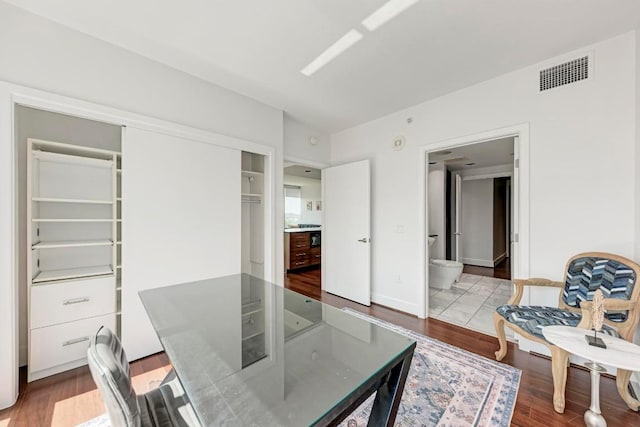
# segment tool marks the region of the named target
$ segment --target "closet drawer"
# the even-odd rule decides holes
[[[29,369],[31,373],[51,368],[84,359],[86,355],[90,337],[94,335],[102,325],[115,331],[115,313],[107,315],[31,330],[29,359]]]
[[[115,312],[115,276],[103,277],[35,286],[31,287],[31,310],[30,329],[39,328]]]

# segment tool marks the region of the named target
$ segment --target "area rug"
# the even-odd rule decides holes
[[[399,410],[395,422],[395,426],[489,426],[493,427],[509,426],[515,405],[521,374],[519,369],[480,356],[379,319],[358,312],[348,308],[343,308],[349,313],[409,337],[417,342],[410,370],[406,382]],[[340,425],[350,427],[366,426],[373,402],[372,396]]]
[[[390,323],[358,312],[348,308],[343,308],[349,313],[414,339],[417,343],[395,424],[402,427],[425,427],[430,426],[453,427],[463,426],[492,427],[509,426],[513,413],[521,375],[520,370],[504,364],[488,359]],[[347,418],[340,426],[349,427],[366,426],[373,402],[373,395]],[[104,414],[79,426],[80,427],[109,427],[109,420]]]

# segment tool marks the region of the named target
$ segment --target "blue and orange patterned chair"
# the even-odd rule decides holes
[[[640,285],[636,286],[640,271],[640,265],[624,257],[606,253],[589,252],[576,255],[568,261],[563,282],[537,278],[513,280],[515,287],[515,291],[508,304],[498,307],[494,315],[494,323],[499,342],[500,348],[495,354],[498,361],[502,360],[508,352],[504,326],[529,339],[544,344],[550,349],[552,357],[552,371],[554,387],[553,404],[556,412],[563,413],[565,405],[565,390],[568,360],[568,353],[546,341],[542,333],[542,327],[550,325],[565,325],[591,329],[591,301],[596,290],[600,288],[604,296],[604,307],[606,311],[603,328],[604,333],[632,341],[640,316]],[[522,297],[525,286],[555,287],[561,290],[557,307],[519,305]],[[618,391],[623,399],[630,408],[636,411],[640,408],[640,402],[631,396],[629,389],[629,383],[631,372],[619,369],[616,378]]]

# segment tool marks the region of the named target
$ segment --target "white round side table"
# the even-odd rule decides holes
[[[585,339],[585,335],[593,335],[593,331],[574,327],[554,325],[541,328],[546,340],[570,353],[591,360],[584,365],[591,371],[591,404],[584,416],[585,424],[590,427],[606,427],[606,422],[600,411],[599,396],[599,384],[600,374],[607,371],[600,364],[611,366],[631,371],[640,371],[640,346],[627,341],[600,333],[597,335],[605,342],[607,349],[589,345]]]

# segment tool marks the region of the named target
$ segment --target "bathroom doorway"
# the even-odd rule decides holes
[[[320,297],[321,289],[321,269],[322,261],[321,257],[323,205],[322,194],[322,169],[285,161],[283,173],[284,195],[284,268],[285,286],[293,290]]]
[[[507,302],[513,291],[511,277],[515,243],[519,239],[513,223],[518,210],[515,206],[514,183],[517,179],[517,137],[510,135],[493,139],[427,152],[425,160],[427,198],[425,227],[428,234],[426,280],[429,284],[428,293],[428,312],[431,317],[491,335],[495,335],[493,317],[496,307]]]

